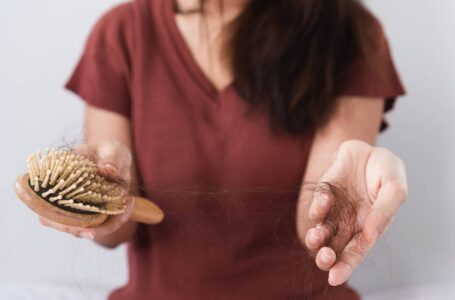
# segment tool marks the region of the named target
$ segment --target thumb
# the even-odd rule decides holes
[[[110,177],[118,178],[124,180],[129,180],[130,175],[129,173],[132,161],[132,156],[130,151],[128,147],[122,143],[115,141],[104,141],[106,142],[99,143],[96,149],[97,159],[97,164],[100,172],[104,175]]]

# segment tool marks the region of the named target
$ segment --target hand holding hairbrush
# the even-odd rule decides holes
[[[82,227],[91,227],[100,225],[107,221],[110,216],[118,215],[125,212],[128,197],[134,197],[128,195],[128,188],[123,184],[110,179],[101,174],[96,164],[86,157],[71,150],[50,150],[43,154],[38,152],[30,155],[27,160],[28,172],[18,177],[16,181],[15,190],[18,197],[33,211],[44,218],[64,225]],[[150,201],[141,197],[134,196],[135,204],[130,217],[132,221],[148,224],[156,224],[161,222],[164,216],[160,208]]]

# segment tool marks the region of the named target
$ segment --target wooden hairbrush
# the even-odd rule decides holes
[[[70,150],[52,150],[43,155],[39,152],[30,155],[27,160],[28,172],[18,177],[15,186],[15,191],[18,197],[31,209],[39,215],[53,221],[70,226],[87,227],[96,226],[105,222],[110,216],[124,213],[128,189],[121,184],[114,182],[99,174],[96,164],[87,158]],[[147,224],[156,224],[161,222],[164,217],[162,210],[149,200],[141,197],[135,197],[135,205],[130,218],[134,221]]]

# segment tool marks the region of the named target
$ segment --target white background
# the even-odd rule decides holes
[[[107,9],[120,1],[106,0],[44,0],[36,1],[14,0],[0,0],[0,97],[1,101],[0,132],[0,282],[50,282],[67,283],[79,289],[84,298],[89,299],[87,287],[97,286],[109,289],[125,282],[127,270],[123,247],[113,251],[104,250],[91,244],[40,226],[36,217],[15,198],[12,188],[15,176],[24,171],[24,160],[29,153],[44,146],[81,140],[82,103],[62,88],[78,58],[88,33],[96,19]],[[400,99],[395,111],[388,116],[392,127],[380,138],[380,144],[392,150],[405,160],[409,172],[410,197],[408,203],[403,207],[387,235],[372,252],[351,282],[364,293],[405,286],[439,283],[455,284],[455,236],[453,232],[455,225],[455,170],[455,133],[455,103],[455,2],[450,0],[382,0],[367,2],[383,22],[390,41],[395,59],[408,92],[407,96]]]

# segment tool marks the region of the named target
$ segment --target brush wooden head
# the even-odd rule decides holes
[[[16,180],[15,191],[20,200],[36,213],[45,218],[61,224],[80,227],[88,227],[100,225],[106,221],[108,217],[108,215],[97,213],[90,214],[68,211],[44,199],[40,195],[36,194],[29,184],[29,174],[20,175]]]
[[[87,227],[94,226],[104,223],[109,216],[123,213],[125,209],[127,190],[120,185],[109,181],[104,177],[99,175],[96,165],[88,159],[71,151],[65,150],[49,150],[43,156],[38,152],[29,156],[27,161],[29,172],[17,178],[15,190],[19,198],[30,208],[41,216],[59,223],[72,226]]]

